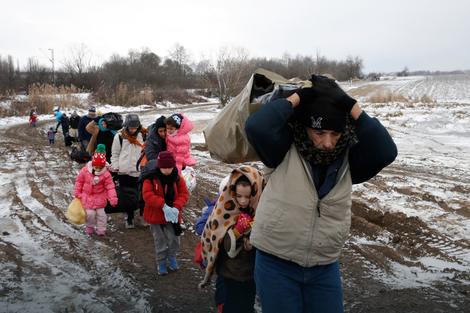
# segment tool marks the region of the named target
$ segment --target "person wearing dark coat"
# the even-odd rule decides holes
[[[65,139],[69,134],[69,129],[70,125],[69,118],[64,112],[61,119],[61,121],[62,131]]]
[[[78,127],[78,132],[79,140],[81,144],[82,150],[85,151],[87,147],[92,135],[88,132],[86,130],[86,126],[92,121],[98,122],[97,117],[96,110],[97,109],[93,106],[88,109],[88,114],[81,117]]]
[[[92,136],[87,147],[87,151],[91,154],[93,154],[98,144],[104,144],[106,147],[106,158],[108,163],[111,163],[112,147],[114,137],[117,133],[117,131],[109,129],[106,122],[104,118],[100,118],[97,123],[94,121],[90,122],[86,127],[86,131],[93,135]]]
[[[79,123],[81,118],[80,117],[75,110],[70,117],[70,125],[69,134],[73,139],[76,143],[78,140],[78,129]]]
[[[166,151],[166,144],[165,140],[166,134],[166,126],[164,122],[166,117],[162,115],[156,120],[154,124],[149,127],[149,135],[146,142],[145,147],[145,154],[148,161],[157,159],[158,155],[161,151]]]
[[[251,244],[256,247],[255,282],[263,313],[288,312],[343,312],[343,297],[339,258],[342,248],[348,237],[351,221],[352,185],[362,183],[377,175],[382,169],[394,161],[397,155],[397,147],[384,126],[361,109],[358,103],[339,87],[335,81],[324,76],[311,75],[312,87],[301,89],[286,99],[275,99],[264,105],[247,119],[245,129],[248,140],[266,166],[273,169],[257,206],[256,219],[250,237]]]

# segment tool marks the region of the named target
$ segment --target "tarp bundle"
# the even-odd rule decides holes
[[[223,108],[221,112],[208,124],[204,130],[205,140],[211,157],[219,159],[227,163],[238,163],[259,160],[254,150],[247,141],[246,134],[244,129],[245,123],[250,114],[256,111],[264,104],[276,98],[282,97],[286,97],[295,92],[299,88],[312,86],[310,81],[302,81],[296,78],[291,79],[287,79],[275,73],[262,69],[257,69],[252,75],[244,89]]]

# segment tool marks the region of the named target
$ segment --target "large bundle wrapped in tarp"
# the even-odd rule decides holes
[[[212,157],[223,161],[227,163],[236,163],[260,160],[254,150],[247,141],[246,134],[244,129],[245,123],[250,114],[256,111],[263,105],[270,101],[280,97],[286,97],[290,95],[300,88],[312,86],[310,81],[302,81],[297,78],[287,79],[273,72],[263,69],[257,69],[253,74],[243,90],[224,107],[213,120],[211,120],[204,130],[205,142]]]

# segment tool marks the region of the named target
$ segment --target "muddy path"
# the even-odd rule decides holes
[[[55,146],[47,145],[45,130],[47,125],[41,122],[36,129],[22,125],[0,129],[0,189],[1,193],[0,226],[0,312],[214,312],[212,287],[200,292],[196,287],[203,274],[191,261],[197,239],[192,230],[192,225],[201,212],[204,196],[214,197],[219,181],[236,165],[227,165],[211,159],[202,145],[193,145],[195,155],[199,162],[196,167],[198,183],[184,212],[184,219],[188,229],[181,238],[180,260],[181,270],[164,277],[156,276],[153,240],[147,227],[125,229],[123,216],[115,213],[108,224],[108,235],[104,238],[87,238],[81,228],[67,224],[64,214],[71,199],[74,180],[80,166],[71,161],[59,132]],[[346,312],[466,312],[470,306],[469,239],[452,233],[452,224],[469,218],[468,175],[435,174],[432,167],[415,170],[410,165],[396,163],[380,175],[354,190],[351,236],[341,257]],[[433,224],[389,209],[398,203],[414,207],[418,210],[441,210],[447,214],[438,215]],[[454,196],[446,199],[443,194],[427,190],[427,185],[439,184]],[[411,178],[423,182],[423,187],[410,182]],[[443,262],[437,266],[429,258],[435,258]],[[195,128],[202,129],[204,122],[198,121]],[[402,182],[403,186],[391,185],[391,181]],[[377,195],[387,194],[385,200]],[[442,279],[427,279],[436,276]]]

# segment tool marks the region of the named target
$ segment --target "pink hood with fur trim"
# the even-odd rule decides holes
[[[192,166],[196,164],[196,159],[192,158],[190,150],[191,148],[191,143],[189,133],[193,128],[192,122],[184,115],[180,113],[183,117],[183,119],[180,127],[177,131],[176,135],[172,136],[167,133],[166,139],[167,147],[167,151],[170,151],[174,154],[176,162],[176,166],[180,174],[182,169],[185,166]]]

